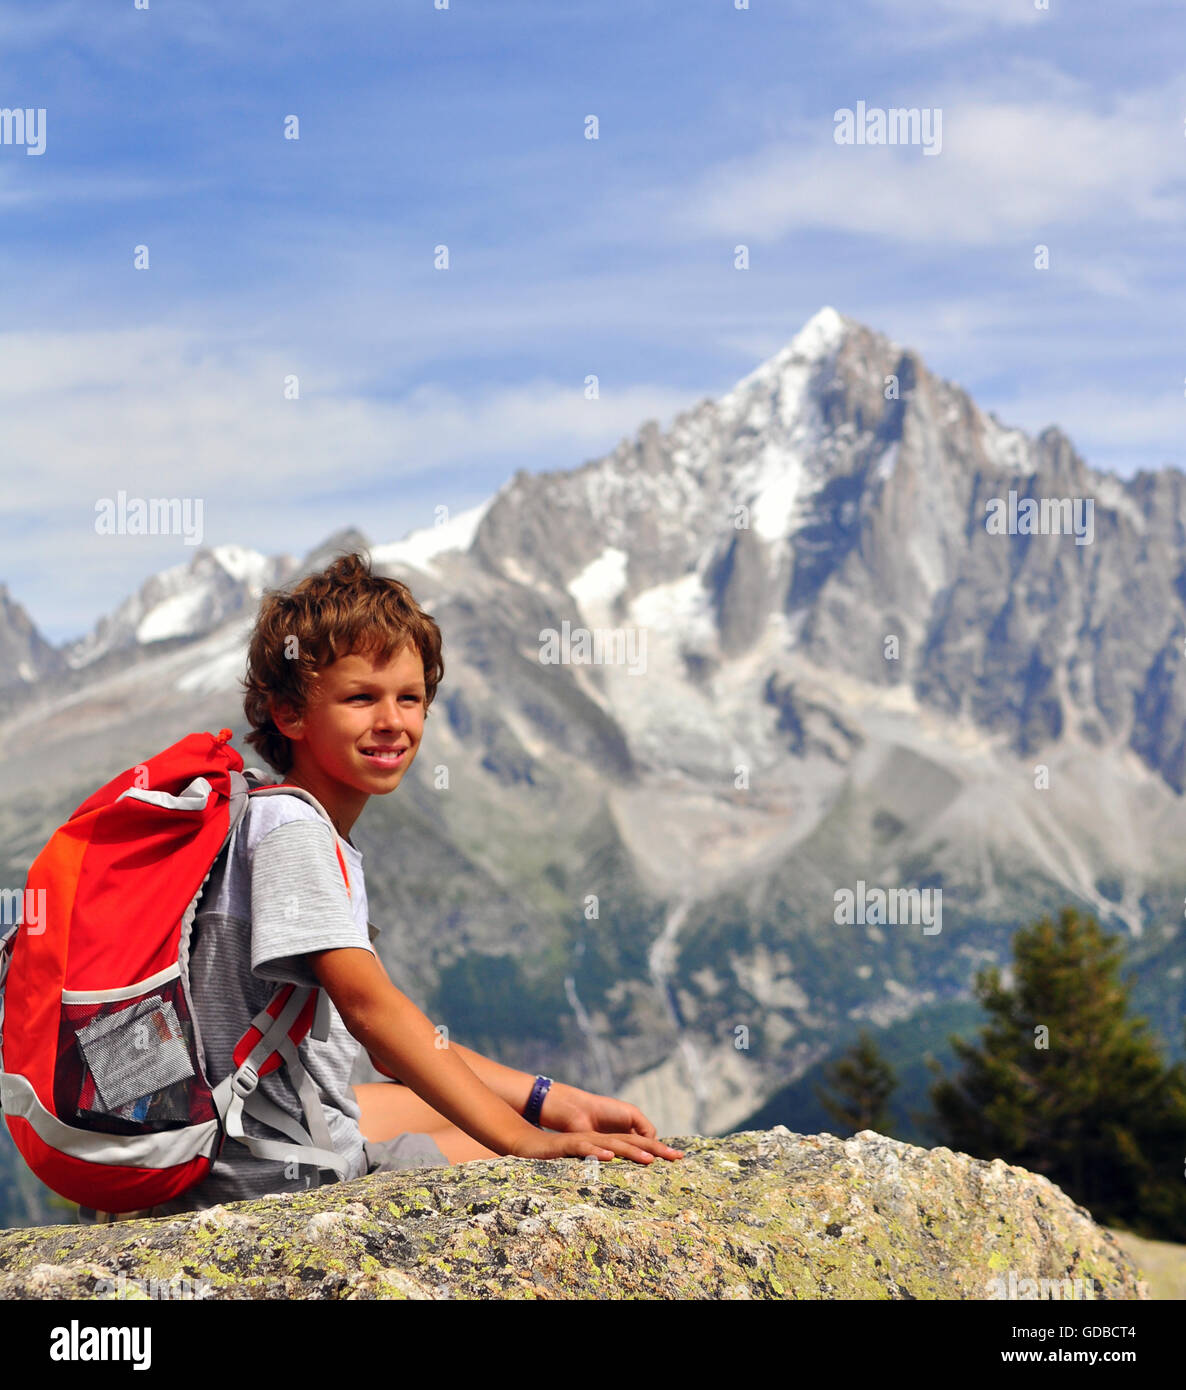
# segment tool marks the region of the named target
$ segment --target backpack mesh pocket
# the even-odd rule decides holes
[[[131,1119],[143,1119],[131,1103],[195,1074],[173,1005],[156,993],[117,1013],[99,1016],[74,1034],[95,1086],[90,1108]]]
[[[63,1002],[55,1083],[55,1101],[59,1117],[79,1127],[114,1133],[138,1133],[199,1123],[213,1118],[215,1112],[196,1051],[194,1027],[179,978],[120,1000],[97,1002]]]

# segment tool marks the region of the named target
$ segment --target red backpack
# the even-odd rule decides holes
[[[147,762],[120,774],[79,806],[51,838],[29,870],[19,923],[0,927],[0,1106],[17,1147],[34,1173],[52,1190],[86,1208],[112,1213],[146,1209],[176,1197],[205,1177],[228,1136],[260,1158],[298,1162],[346,1176],[346,1160],[334,1151],[316,1088],[301,1063],[296,1048],[307,1034],[328,1037],[328,998],[322,990],[282,984],[246,1030],[232,1054],[236,1070],[226,1078],[207,1078],[187,971],[192,924],[204,886],[247,806],[249,795],[280,793],[302,796],[330,821],[317,800],[301,788],[264,782],[230,745],[231,730],[217,734],[193,733]],[[307,1129],[256,1091],[258,1079],[284,1064],[301,1099]],[[289,1141],[256,1139],[243,1132],[243,1111],[287,1135]],[[339,847],[338,858],[349,894],[349,876]]]

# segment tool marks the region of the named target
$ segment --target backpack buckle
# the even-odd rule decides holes
[[[230,1083],[230,1087],[233,1093],[241,1098],[245,1098],[253,1093],[258,1084],[259,1077],[254,1067],[246,1062],[233,1074]]]

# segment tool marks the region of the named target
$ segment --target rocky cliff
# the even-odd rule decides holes
[[[801,1136],[781,1127],[714,1138],[670,1138],[687,1156],[674,1162],[495,1160],[377,1175],[296,1196],[288,1194],[177,1217],[93,1227],[59,1226],[0,1232],[0,1298],[426,1299],[473,1298],[838,1299],[1149,1298],[1149,1290],[1115,1239],[1047,1179],[998,1160],[985,1162],[942,1148],[926,1151],[866,1130],[844,1142],[828,1134]]]

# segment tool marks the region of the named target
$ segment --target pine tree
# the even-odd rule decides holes
[[[1104,934],[1094,918],[1063,908],[1056,928],[1048,915],[1014,935],[1014,984],[1006,988],[996,967],[978,973],[975,991],[990,1019],[977,1045],[955,1037],[950,1040],[963,1069],[956,1078],[938,1080],[930,1093],[949,1146],[983,1158],[999,1157],[1049,1177],[1100,1222],[1159,1239],[1186,1240],[1186,1066],[1165,1066],[1145,1020],[1128,1016],[1130,987],[1120,979],[1120,939]]]
[[[884,1134],[889,1126],[887,1102],[897,1083],[892,1070],[882,1056],[873,1037],[863,1029],[856,1044],[830,1068],[824,1070],[825,1081],[838,1093],[834,1096],[816,1087],[815,1095],[831,1116],[854,1133],[868,1128]]]

